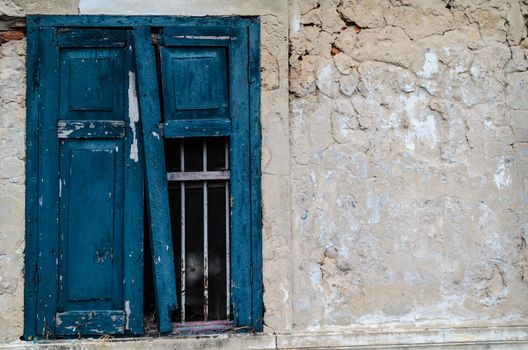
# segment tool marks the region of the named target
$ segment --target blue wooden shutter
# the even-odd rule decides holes
[[[252,261],[251,193],[250,144],[250,104],[249,91],[250,85],[249,66],[248,25],[204,19],[196,19],[187,24],[163,28],[159,39],[161,59],[162,85],[164,101],[164,137],[174,138],[204,136],[229,136],[230,151],[231,225],[230,242],[231,282],[231,299],[233,307],[233,323],[238,326],[253,326],[258,329],[260,320],[255,320],[255,315],[261,315],[261,309],[255,314],[252,306],[253,296],[251,275]]]
[[[177,307],[176,286],[169,206],[167,178],[165,167],[164,147],[160,127],[160,104],[158,90],[157,68],[155,54],[151,39],[151,27],[142,26],[134,28],[134,36],[136,48],[136,57],[138,64],[138,78],[144,147],[147,189],[146,190],[148,207],[147,209],[149,221],[153,266],[156,309],[160,333],[164,333],[172,331],[171,314]]]
[[[142,333],[143,241],[143,187],[141,141],[134,73],[131,34],[125,30],[79,29],[61,29],[46,27],[41,29],[39,48],[40,95],[39,110],[39,175],[38,246],[37,331],[41,336],[64,335]]]

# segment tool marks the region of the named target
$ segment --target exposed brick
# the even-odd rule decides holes
[[[25,36],[25,33],[21,31],[3,31],[5,32],[0,32],[0,43],[4,43],[6,42],[18,40],[22,40]]]

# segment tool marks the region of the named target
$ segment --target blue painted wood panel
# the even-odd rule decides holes
[[[228,119],[228,86],[227,81],[228,69],[226,57],[228,50],[224,47],[195,47],[184,46],[180,47],[161,47],[162,69],[162,78],[165,120],[182,119],[186,120],[199,119]]]
[[[123,87],[124,74],[123,59],[123,49],[105,48],[69,48],[61,50],[60,67],[60,120],[123,120],[123,96],[125,91]]]
[[[263,301],[262,240],[262,218],[261,195],[261,141],[260,96],[260,24],[259,20],[254,18],[248,26],[249,36],[249,80],[250,84],[249,89],[249,126],[250,160],[251,216],[251,248],[252,270],[251,277],[252,299],[251,303],[252,311],[252,325],[254,330],[260,332],[263,330]]]
[[[233,39],[230,46],[230,60],[229,64],[230,76],[230,110],[232,122],[232,133],[230,138],[231,180],[231,272],[231,288],[233,307],[233,320],[235,324],[240,326],[253,324],[251,302],[252,298],[251,281],[252,266],[251,257],[251,245],[250,184],[249,180],[250,170],[249,117],[249,87],[248,64],[249,60],[248,43],[248,32],[247,27],[233,27]]]
[[[172,331],[171,314],[177,307],[177,290],[174,263],[174,259],[169,207],[168,188],[165,164],[164,146],[160,128],[161,116],[157,74],[157,68],[154,47],[151,40],[151,28],[144,26],[134,27],[134,39],[137,68],[143,145],[144,145],[146,189],[147,209],[149,221],[154,279],[154,284],[159,331],[165,333]]]
[[[105,121],[91,120],[87,121],[71,120],[60,120],[57,124],[58,137],[66,139],[83,138],[121,138],[125,137],[126,131],[126,126],[124,121]]]
[[[39,147],[38,162],[38,182],[37,245],[38,249],[37,260],[37,315],[36,322],[37,336],[46,338],[55,334],[55,315],[57,310],[58,292],[58,258],[59,254],[58,243],[58,174],[59,166],[58,162],[59,148],[56,127],[59,107],[58,103],[59,95],[58,73],[59,69],[59,56],[56,40],[56,30],[52,28],[45,28],[40,31],[39,46],[39,80],[38,95],[39,99],[38,124],[38,141]],[[40,283],[40,281],[47,281],[47,283]]]
[[[60,334],[69,336],[90,335],[96,335],[100,336],[111,333],[112,334],[119,334],[124,333],[127,317],[125,312],[121,311],[71,311],[73,312],[58,313],[56,317],[56,325],[57,333]]]
[[[118,333],[142,334],[143,224],[143,186],[141,144],[138,139],[140,131],[136,92],[130,90],[135,81],[131,36],[126,30],[114,31],[107,37],[106,31],[77,29],[71,32],[52,28],[40,29],[37,64],[38,112],[30,117],[38,119],[39,162],[38,212],[36,333],[31,335],[45,338],[55,335]],[[88,319],[90,327],[79,326]]]
[[[35,337],[36,333],[37,303],[37,257],[38,253],[37,240],[38,186],[38,117],[38,80],[39,76],[37,63],[39,59],[39,29],[34,23],[33,19],[28,19],[27,24],[27,45],[26,68],[27,74],[26,85],[26,109],[27,113],[26,124],[26,192],[25,215],[26,213],[24,265],[25,272],[24,287],[24,339],[31,340]]]
[[[214,18],[151,16],[126,17],[118,16],[28,16],[27,207],[26,266],[25,337],[45,337],[62,334],[142,333],[143,205],[143,138],[147,139],[160,128],[153,122],[144,130],[137,114],[135,50],[131,27],[141,34],[149,60],[138,60],[138,65],[150,71],[139,80],[142,115],[160,108],[152,105],[159,102],[157,95],[149,92],[157,86],[147,77],[156,75],[155,61],[149,26],[160,28],[160,44],[167,53],[173,53],[172,72],[168,77],[162,77],[164,94],[169,77],[171,87],[188,85],[183,94],[173,96],[173,113],[165,113],[167,137],[230,135],[231,142],[230,158],[238,164],[233,170],[232,189],[232,274],[234,323],[262,330],[262,294],[261,258],[259,78],[258,55],[259,26],[256,18]],[[69,213],[59,207],[64,193],[58,181],[67,162],[81,170],[84,166],[66,157],[64,150],[79,151],[88,160],[87,152],[110,151],[109,144],[116,145],[113,156],[103,157],[94,156],[90,161],[107,170],[112,158],[115,172],[113,177],[104,176],[105,190],[110,193],[110,183],[114,183],[113,196],[121,191],[122,213],[116,214],[117,198],[114,198],[114,226],[102,215],[102,226],[114,231],[100,231],[90,243],[91,249],[85,249],[79,240],[70,247],[60,240],[64,221]],[[120,274],[123,285],[121,290],[114,284],[103,283],[89,292],[78,289],[65,304],[59,286],[74,290],[81,280],[59,281],[60,272],[68,267],[65,261],[58,264],[61,251],[83,249],[88,250],[73,266],[78,266],[94,257],[100,257],[96,244],[110,241],[114,239],[112,249],[105,243],[103,248],[121,255],[120,262],[103,263],[102,281]],[[165,298],[162,331],[170,328],[170,311],[175,305],[170,281],[157,291],[159,299]],[[201,76],[208,83],[193,89],[192,79]],[[72,130],[77,125],[86,126],[97,122],[95,129]],[[105,202],[100,209],[107,213],[111,205]],[[167,240],[153,241],[160,249]],[[85,272],[90,273],[101,267],[95,266]],[[100,172],[91,177],[99,182]],[[116,272],[113,265],[120,265],[121,272]],[[117,244],[115,239],[120,233],[123,237]],[[97,185],[86,183],[87,189]],[[74,186],[83,186],[79,179]],[[61,311],[66,304],[71,309]],[[176,80],[185,76],[184,83]],[[144,100],[151,104],[145,108]],[[70,209],[81,211],[73,205]]]
[[[194,120],[169,120],[164,122],[163,136],[167,138],[195,137],[210,136],[228,136],[231,132],[231,123],[230,119],[196,119]]]
[[[60,234],[59,311],[69,310],[112,309],[117,308],[122,304],[123,286],[122,280],[123,230],[123,148],[122,141],[85,140],[81,141],[62,141],[61,146],[59,190],[60,204]]]

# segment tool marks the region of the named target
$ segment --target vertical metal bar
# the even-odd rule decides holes
[[[186,271],[186,260],[185,247],[185,183],[183,180],[180,184],[181,200],[181,323],[185,322],[185,310],[186,312],[185,303],[186,285],[185,281]],[[180,161],[181,171],[185,172],[184,139],[181,139],[180,148]]]
[[[208,255],[208,200],[207,181],[203,180],[203,216],[204,220],[203,227],[204,250],[203,255],[204,253],[204,321],[208,321]],[[203,171],[206,172],[207,170],[207,140],[205,137],[203,140]]]
[[[229,180],[225,180],[225,203],[226,241],[226,317],[229,321],[231,308],[230,305],[230,219],[230,201]],[[228,170],[229,168],[229,150],[228,139],[226,139],[225,144],[225,169]]]

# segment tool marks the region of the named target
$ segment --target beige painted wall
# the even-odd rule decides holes
[[[260,15],[262,22],[261,50],[263,149],[263,231],[265,331],[278,333],[339,332],[375,330],[528,325],[528,290],[525,280],[528,267],[528,250],[525,237],[527,192],[528,88],[526,26],[522,15],[528,15],[528,6],[516,0],[454,0],[446,7],[447,0],[289,0],[246,1],[236,0],[165,0],[161,1],[121,0],[40,1],[6,0],[0,6],[0,13],[18,17],[28,13],[58,13],[148,15]],[[24,40],[7,42],[0,47],[0,311],[0,340],[11,341],[21,336],[23,315],[24,169]],[[299,342],[287,337],[281,342],[286,347],[315,341],[305,336]]]
[[[293,259],[293,330],[325,330],[391,327],[493,325],[526,324],[528,315],[527,254],[527,173],[528,73],[526,27],[527,3],[518,1],[438,0],[343,0],[291,0],[290,115]]]

